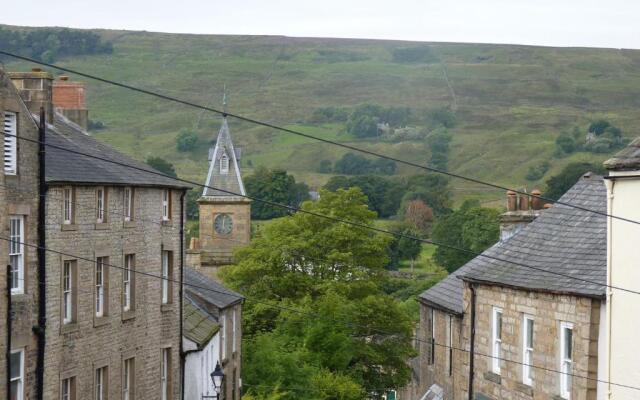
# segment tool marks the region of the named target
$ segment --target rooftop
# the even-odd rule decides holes
[[[610,170],[619,170],[623,171],[628,170],[640,170],[640,136],[634,140],[624,149],[619,152],[612,158],[604,162],[604,166]]]
[[[186,294],[190,296],[203,307],[207,307],[204,303],[208,303],[220,309],[223,309],[235,304],[241,303],[245,300],[243,296],[233,291],[214,281],[210,278],[190,267],[184,267],[184,280],[186,284],[185,289]]]

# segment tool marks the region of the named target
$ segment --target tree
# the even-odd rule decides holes
[[[565,154],[569,154],[573,153],[576,149],[576,141],[573,136],[567,133],[561,133],[556,140],[556,144],[558,148],[561,152]]]
[[[597,136],[598,136],[604,133],[605,131],[610,125],[609,121],[602,119],[601,119],[591,123],[589,126],[588,131],[595,134]]]
[[[433,210],[434,214],[438,217],[449,213],[451,205],[451,193],[449,187],[449,179],[441,174],[429,173],[410,176],[407,180],[406,187],[406,192],[402,198],[402,204],[407,204],[408,201],[415,200],[421,200]]]
[[[606,169],[600,164],[581,162],[575,162],[569,164],[558,174],[546,181],[547,189],[543,196],[556,200],[559,199],[562,195],[576,183],[581,176],[588,172],[591,172],[602,175],[606,175]]]
[[[330,160],[324,159],[322,160],[321,160],[317,171],[320,173],[331,173],[333,168],[332,163]]]
[[[398,268],[402,260],[411,260],[411,268],[413,271],[415,260],[421,252],[422,248],[422,242],[411,238],[412,237],[420,237],[420,232],[410,226],[400,224],[391,229],[391,231],[402,236],[394,236],[388,247],[388,251],[390,260],[388,267],[394,270]]]
[[[440,170],[447,170],[450,145],[452,138],[448,131],[445,129],[438,129],[432,133],[428,140],[428,145],[431,152],[431,157],[429,162],[429,166]]]
[[[430,231],[434,216],[433,211],[425,202],[419,199],[408,200],[404,208],[404,222],[423,234],[427,234]]]
[[[175,168],[171,163],[160,157],[150,157],[146,159],[146,164],[150,166],[160,172],[172,177],[177,177],[176,173]]]
[[[182,130],[178,135],[176,139],[176,144],[177,150],[183,152],[187,152],[191,151],[195,149],[198,141],[198,137],[196,133],[188,130]]]
[[[366,174],[370,172],[370,166],[371,162],[366,158],[358,154],[350,153],[345,153],[342,158],[335,162],[334,167],[334,172],[339,174],[352,175],[357,175]]]
[[[199,206],[197,200],[202,196],[202,190],[199,186],[188,191],[186,195],[186,215],[188,219],[193,220],[198,220],[199,216]]]
[[[360,188],[367,198],[368,207],[377,213],[379,217],[386,218],[395,215],[400,207],[402,195],[405,190],[405,186],[403,182],[373,175],[364,175],[353,177],[336,176],[331,178],[323,188],[332,191],[354,187]]]
[[[277,169],[271,170],[261,167],[256,170],[253,175],[248,176],[244,181],[247,192],[249,196],[291,206],[296,207],[304,201],[309,199],[309,189],[307,185],[303,183],[296,183],[295,178],[284,170]],[[286,215],[290,212],[286,209],[262,202],[255,202],[252,206],[251,213],[253,218],[261,220],[276,218]]]
[[[462,251],[439,245],[434,254],[434,260],[451,273],[476,256],[466,251],[480,253],[499,240],[499,212],[494,209],[479,207],[480,203],[466,200],[459,209],[437,221],[434,227],[432,236],[434,241],[466,250]]]
[[[246,302],[244,313],[244,335],[255,343],[247,342],[249,360],[244,369],[247,384],[291,385],[321,389],[320,385],[328,385],[330,393],[319,394],[314,392],[288,394],[284,399],[363,399],[363,393],[382,387],[403,387],[410,379],[409,358],[415,354],[411,346],[412,322],[397,301],[381,290],[388,274],[384,268],[388,261],[387,248],[390,238],[370,230],[304,213],[297,213],[272,221],[248,247],[236,251],[236,265],[223,268],[221,276],[226,284],[245,293],[247,297],[261,299],[261,303]],[[367,208],[366,198],[358,188],[334,192],[322,191],[319,201],[302,203],[303,210],[368,226],[374,223],[376,215]],[[359,390],[354,390],[353,383],[358,384]]]

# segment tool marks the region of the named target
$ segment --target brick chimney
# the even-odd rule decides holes
[[[542,193],[538,190],[533,190],[530,195],[522,194],[518,195],[515,191],[507,191],[507,211],[500,216],[500,241],[506,240],[521,230],[525,226],[539,216],[544,207],[543,202],[539,197]]]
[[[69,81],[68,76],[61,76],[53,82],[53,104],[56,111],[60,113],[73,122],[80,126],[86,131],[88,127],[88,109],[86,108],[85,93],[85,83]]]
[[[40,108],[44,106],[48,123],[53,123],[52,85],[53,78],[51,74],[39,68],[34,68],[29,72],[8,72],[9,76],[29,110],[39,116]]]

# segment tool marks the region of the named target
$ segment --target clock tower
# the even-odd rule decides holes
[[[235,148],[232,141],[226,116],[224,116],[216,139],[209,151],[209,166],[204,189],[199,200],[199,239],[192,238],[187,255],[187,263],[216,279],[218,267],[233,263],[233,251],[237,248],[249,244],[251,232],[251,201],[245,197],[246,194],[239,166],[241,153],[239,148]]]

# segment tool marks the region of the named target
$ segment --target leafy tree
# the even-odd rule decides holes
[[[425,234],[429,232],[434,218],[433,210],[423,201],[419,199],[408,200],[404,208],[404,219],[405,223],[422,233]]]
[[[333,169],[332,163],[330,160],[324,159],[322,160],[321,160],[319,165],[318,168],[318,172],[321,173],[331,173]]]
[[[478,253],[483,251],[499,240],[499,212],[494,209],[480,207],[479,203],[467,200],[459,209],[437,221],[434,227],[432,236],[434,241]],[[435,261],[450,272],[454,271],[476,256],[472,254],[439,245],[434,254]]]
[[[146,159],[146,164],[159,171],[163,173],[172,177],[177,177],[176,173],[175,168],[171,163],[160,157],[150,157]]]
[[[602,175],[606,175],[606,170],[601,164],[581,162],[575,162],[569,164],[558,174],[546,181],[547,189],[543,196],[556,200],[558,199],[577,182],[579,178],[587,172],[591,172]]]
[[[347,131],[355,136],[359,138],[372,137],[377,136],[378,132],[378,119],[374,117],[366,115],[356,117],[351,117],[347,123]]]
[[[290,175],[284,170],[277,169],[271,170],[262,167],[255,170],[254,174],[247,177],[244,181],[248,196],[254,197],[291,206],[296,207],[309,198],[309,189],[307,185],[303,183],[297,183],[292,175]],[[262,202],[257,202],[252,204],[251,213],[253,218],[261,220],[276,218],[286,215],[290,212],[282,207],[278,207]]]
[[[431,112],[431,118],[432,124],[434,128],[440,126],[447,128],[453,128],[457,121],[456,114],[448,108],[439,108]]]
[[[351,175],[374,174],[391,175],[395,173],[396,169],[396,165],[394,161],[385,159],[377,159],[372,161],[365,157],[358,154],[350,153],[346,153],[340,160],[336,161],[334,168],[334,172],[341,174]]]
[[[323,188],[333,191],[355,187],[360,188],[365,195],[370,209],[374,211],[382,218],[386,218],[396,214],[400,206],[401,200],[405,186],[401,181],[389,179],[372,175],[364,175],[353,177],[336,176],[331,178]]]
[[[576,150],[577,146],[575,138],[571,135],[567,133],[561,133],[556,140],[556,145],[558,149],[561,153],[567,154],[571,154]]]
[[[428,164],[431,167],[441,170],[447,170],[450,145],[452,138],[446,129],[441,129],[433,132],[428,141],[428,145],[431,152],[431,157]]]
[[[182,130],[178,135],[176,139],[176,146],[178,151],[184,152],[188,152],[193,150],[197,147],[198,137],[196,133],[188,130]]]
[[[601,119],[591,123],[589,126],[588,131],[595,134],[597,136],[598,136],[604,133],[606,129],[610,126],[610,122],[606,120],[602,119]]]
[[[188,191],[186,197],[186,214],[188,219],[193,220],[198,220],[199,216],[199,206],[197,200],[202,196],[202,190],[199,186]]]
[[[389,268],[394,270],[398,268],[402,260],[410,260],[412,270],[416,259],[419,255],[422,249],[422,242],[410,238],[413,237],[420,237],[420,232],[409,226],[401,224],[392,229],[392,232],[404,235],[402,236],[394,236],[389,245],[388,250],[390,262],[389,263]]]
[[[525,178],[530,181],[534,181],[538,180],[544,176],[550,167],[550,163],[546,161],[541,163],[530,167]]]
[[[406,191],[402,198],[402,205],[412,200],[421,200],[433,210],[434,214],[438,217],[449,213],[451,205],[451,193],[448,186],[449,182],[449,178],[439,174],[433,173],[427,173],[425,174],[415,175],[408,178],[406,184]]]
[[[227,267],[221,272],[222,280],[231,287],[242,291],[248,296],[279,307],[267,307],[263,304],[247,303],[244,313],[244,332],[247,338],[247,357],[252,357],[245,365],[245,380],[249,386],[267,382],[271,385],[281,384],[283,388],[290,385],[317,388],[304,393],[287,394],[283,399],[364,399],[364,393],[380,387],[402,387],[410,380],[410,369],[407,362],[414,354],[411,344],[412,322],[398,302],[381,290],[387,276],[384,267],[388,261],[386,251],[390,238],[372,231],[304,213],[297,213],[271,222],[249,246],[236,251],[236,265]],[[302,203],[304,210],[372,226],[377,215],[367,208],[365,197],[358,188],[334,192],[322,191],[319,201]],[[317,394],[325,385],[330,390]],[[290,309],[305,311],[300,313]]]

